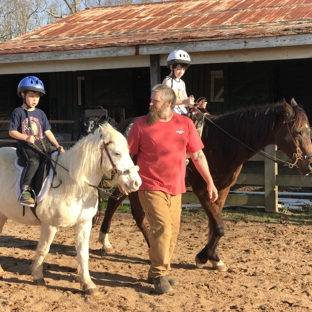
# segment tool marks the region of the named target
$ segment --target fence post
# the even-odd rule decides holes
[[[271,160],[267,158],[265,158],[264,167],[265,199],[265,211],[268,212],[278,212],[278,187],[276,183],[276,177],[278,173],[278,168],[277,163],[276,163]],[[275,157],[276,155],[276,145],[269,145],[265,147],[265,152]]]

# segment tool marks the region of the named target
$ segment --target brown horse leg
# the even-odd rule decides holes
[[[106,253],[114,253],[114,250],[112,246],[109,241],[109,232],[111,224],[112,219],[114,214],[117,210],[122,202],[126,197],[126,195],[124,195],[119,198],[117,197],[121,194],[120,193],[117,187],[110,198],[109,197],[103,221],[101,225],[98,241],[99,242],[103,245],[102,250]]]
[[[126,197],[125,195],[118,199],[114,199],[114,197],[118,197],[120,194],[118,189],[116,189],[113,194],[108,200],[107,206],[102,224],[101,225],[98,241],[103,245],[102,250],[106,253],[114,253],[114,250],[109,240],[109,232],[111,224],[112,219],[114,214],[117,210],[122,202]],[[137,192],[133,192],[128,196],[130,201],[132,215],[135,220],[138,227],[141,231],[147,243],[148,247],[150,247],[148,236],[148,232],[147,227],[145,215],[143,208],[140,203]]]
[[[150,247],[150,243],[149,242],[147,224],[144,210],[139,200],[138,193],[139,192],[135,192],[130,194],[129,198],[131,206],[132,215],[135,220],[137,225],[141,231],[147,243],[148,247]]]
[[[208,242],[206,246],[198,253],[195,259],[197,267],[203,267],[205,263],[209,260],[212,264],[213,268],[219,271],[226,271],[226,266],[219,257],[217,253],[217,247],[220,239],[224,234],[224,226],[221,214],[223,206],[225,202],[229,189],[229,187],[219,192],[219,197],[217,201],[213,203],[211,203],[206,192],[203,194],[198,196],[203,208],[208,216],[209,221],[209,225],[208,229],[209,233]]]

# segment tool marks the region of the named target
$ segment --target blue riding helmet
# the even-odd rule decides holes
[[[23,78],[20,82],[17,89],[17,93],[20,98],[21,96],[21,92],[31,91],[38,92],[42,95],[46,94],[45,93],[44,85],[40,79],[34,76],[30,76]]]

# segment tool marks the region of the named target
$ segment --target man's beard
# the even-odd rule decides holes
[[[163,118],[164,113],[165,109],[165,105],[164,105],[159,109],[158,109],[152,106],[150,106],[149,110],[150,110],[148,114],[147,115],[147,123],[148,125],[152,125],[156,123],[162,118]]]

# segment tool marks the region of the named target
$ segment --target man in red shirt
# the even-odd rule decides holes
[[[136,119],[129,133],[128,138],[130,153],[138,156],[137,164],[140,168],[139,174],[142,180],[142,184],[139,190],[139,199],[145,211],[150,227],[150,245],[149,254],[151,265],[148,274],[148,280],[153,281],[156,292],[165,293],[173,290],[171,287],[179,283],[176,279],[168,278],[171,268],[170,264],[180,227],[181,203],[182,193],[186,192],[185,183],[185,177],[186,169],[185,165],[186,151],[190,154],[195,166],[207,184],[207,191],[212,202],[218,199],[218,193],[211,176],[208,164],[202,149],[204,147],[196,129],[190,118],[177,114],[171,110],[175,107],[176,97],[173,90],[168,86],[160,84],[154,87],[151,95],[150,110],[149,114]]]

